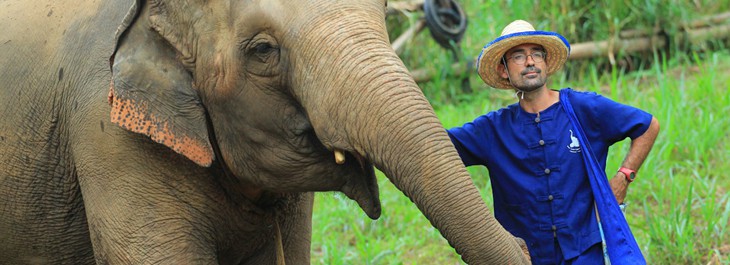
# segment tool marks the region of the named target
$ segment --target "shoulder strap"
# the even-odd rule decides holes
[[[595,156],[571,104],[568,97],[569,89],[564,89],[560,91],[560,101],[565,111],[568,115],[581,146],[582,154],[594,196],[596,208],[601,217],[600,224],[604,233],[609,257],[611,261],[617,264],[647,264],[635,240],[623,214],[620,209],[611,189],[606,175]]]

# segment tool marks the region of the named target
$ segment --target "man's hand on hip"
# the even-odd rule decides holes
[[[610,181],[610,186],[616,199],[619,204],[623,203],[627,193],[627,190],[629,183],[623,173],[619,172],[618,171]]]

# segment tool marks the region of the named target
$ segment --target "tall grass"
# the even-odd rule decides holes
[[[628,196],[627,220],[649,264],[730,264],[730,130],[730,66],[730,53],[725,49],[712,50],[707,48],[722,48],[724,41],[717,45],[686,47],[676,44],[670,50],[655,51],[630,60],[635,64],[631,72],[622,64],[611,64],[604,58],[569,63],[565,70],[551,77],[550,88],[572,87],[578,90],[595,91],[615,100],[644,109],[656,116],[661,125],[661,131],[652,151],[640,170],[636,182],[630,186]],[[339,193],[319,193],[316,197],[313,223],[312,264],[461,264],[459,257],[416,207],[382,175],[378,173],[383,213],[379,220],[370,220],[355,203]],[[469,28],[461,45],[466,57],[475,57],[485,43],[497,36],[503,27],[512,20],[520,18],[530,20],[537,28],[562,32],[572,42],[582,42],[611,36],[624,29],[649,28],[659,25],[677,31],[677,21],[687,21],[730,8],[729,1],[678,1],[640,0],[608,1],[565,0],[529,1],[486,1],[467,0],[462,2],[470,17]],[[445,66],[452,63],[451,53],[440,48],[427,34],[421,34],[402,57],[410,68],[430,67],[444,73],[437,79],[420,85],[446,128],[458,126],[482,114],[516,102],[512,92],[488,88],[475,74],[470,77],[473,94],[462,94],[459,79],[448,77]],[[488,172],[482,167],[469,167],[469,171],[487,204],[492,204]],[[627,140],[612,146],[606,168],[610,176],[618,168],[631,143]]]
[[[718,51],[704,59],[695,56],[692,63],[679,64],[670,60],[659,60],[652,69],[627,74],[619,72],[614,75],[599,75],[594,79],[572,82],[575,89],[599,92],[621,102],[639,107],[653,113],[660,121],[662,129],[651,154],[641,168],[638,179],[629,189],[627,219],[650,264],[706,264],[714,259],[719,264],[730,264],[730,182],[728,178],[730,167],[730,133],[730,120],[725,117],[730,111],[730,77],[724,74],[730,70],[730,54]],[[315,205],[313,247],[313,264],[458,264],[460,259],[409,200],[383,177],[379,176],[384,215],[377,221],[370,221],[354,202],[337,193],[318,194]],[[486,112],[516,102],[510,91],[481,90],[468,102],[437,107],[437,114],[447,128],[460,125]],[[470,172],[485,201],[491,206],[491,198],[487,171],[480,167],[469,167]],[[608,172],[618,168],[629,146],[628,139],[612,147],[607,165]],[[553,87],[565,87],[564,81],[556,81]]]

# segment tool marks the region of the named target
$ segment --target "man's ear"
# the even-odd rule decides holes
[[[498,64],[497,66],[497,70],[501,77],[505,79],[509,78],[508,77],[508,73],[505,65],[503,64]]]

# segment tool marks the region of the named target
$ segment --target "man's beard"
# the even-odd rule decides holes
[[[534,72],[539,76],[533,79],[529,79],[521,78],[522,83],[517,85],[513,84],[518,90],[525,92],[530,92],[534,91],[543,86],[546,82],[546,77],[541,75],[542,70],[538,68],[532,67],[526,68],[520,73],[522,77],[529,72]]]

